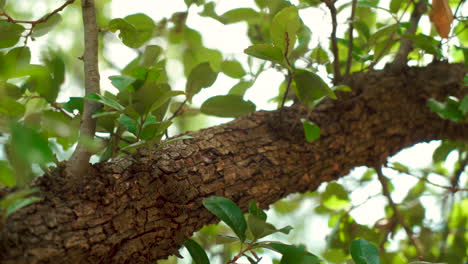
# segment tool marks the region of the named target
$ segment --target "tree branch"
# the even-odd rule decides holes
[[[394,216],[400,225],[402,226],[411,242],[416,249],[419,259],[423,259],[424,253],[422,245],[420,241],[414,234],[410,227],[406,223],[404,218],[391,196],[391,194],[388,187],[388,183],[386,178],[382,172],[381,165],[375,168],[377,173],[379,181],[382,187],[382,191],[392,209]]]
[[[322,0],[326,5],[330,11],[332,22],[331,43],[332,41],[332,50],[334,57],[333,68],[334,66],[334,77],[333,81],[335,85],[336,84],[340,83],[342,78],[340,70],[340,64],[339,55],[338,44],[336,34],[338,24],[337,21],[337,11],[335,5],[335,0]]]
[[[412,42],[410,39],[404,38],[400,41],[400,46],[394,60],[390,65],[391,69],[396,72],[400,72],[406,64],[408,55],[411,51],[413,47],[412,46]],[[411,35],[415,33],[418,27],[419,21],[421,17],[427,10],[427,5],[425,0],[420,0],[415,6],[410,19],[410,27],[406,30],[405,35]]]
[[[428,97],[441,99],[449,95],[460,97],[466,93],[462,84],[466,70],[463,64],[436,63],[424,68],[408,68],[404,74],[394,74],[388,71],[373,71],[351,74],[345,83],[354,89],[347,93],[337,92],[338,100],[325,100],[314,109],[309,118],[321,127],[321,137],[310,144],[305,141],[302,127],[294,123],[299,116],[308,117],[299,106],[288,107],[269,112],[260,111],[225,124],[191,133],[192,139],[175,142],[158,151],[142,148],[132,155],[95,165],[71,187],[63,177],[63,167],[39,178],[36,184],[41,190],[42,201],[21,209],[10,215],[5,224],[4,238],[0,246],[0,263],[61,263],[65,259],[70,263],[150,263],[176,253],[185,240],[204,225],[216,222],[215,217],[202,207],[202,199],[213,195],[224,196],[239,204],[244,211],[251,200],[255,200],[264,208],[291,193],[313,191],[322,183],[347,175],[352,168],[359,166],[378,166],[384,164],[388,157],[405,148],[420,142],[438,139],[467,140],[468,123],[454,123],[440,118],[425,105]]]
[[[349,75],[351,67],[352,61],[353,41],[354,22],[357,2],[357,0],[353,0],[352,3],[351,15],[349,21],[350,21],[348,35],[349,42],[348,45],[348,52],[346,65],[345,78]]]
[[[82,0],[82,9],[84,29],[84,57],[83,55],[85,78],[85,94],[88,95],[92,93],[100,94],[100,78],[98,64],[98,29],[96,19],[96,11],[94,3],[94,0]],[[96,112],[101,106],[99,103],[89,100],[85,100],[83,114],[80,129],[80,139],[76,148],[71,158],[68,162],[68,171],[67,176],[80,177],[89,167],[89,160],[92,154],[85,145],[84,141],[94,138],[96,127],[96,120],[92,118],[92,114]]]

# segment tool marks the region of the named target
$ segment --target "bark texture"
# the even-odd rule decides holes
[[[321,138],[311,144],[305,142],[299,119],[306,111],[297,106],[270,112],[260,111],[219,126],[191,133],[194,138],[174,143],[157,152],[140,148],[136,154],[96,165],[77,183],[67,182],[62,176],[62,167],[43,177],[36,183],[41,189],[42,201],[14,213],[6,222],[0,250],[0,263],[149,263],[176,253],[186,239],[206,224],[212,223],[216,220],[201,204],[202,199],[214,195],[226,196],[245,208],[250,200],[256,199],[264,208],[291,193],[315,190],[320,184],[346,175],[353,167],[366,165],[371,166],[385,163],[388,157],[415,143],[438,139],[468,140],[468,123],[451,123],[441,119],[427,108],[426,100],[432,97],[443,101],[447,95],[462,97],[468,90],[461,85],[465,71],[464,66],[439,63],[422,68],[411,68],[397,75],[383,70],[351,75],[345,82],[353,88],[352,93],[340,93],[338,101],[326,100],[315,109],[309,118],[321,126]]]

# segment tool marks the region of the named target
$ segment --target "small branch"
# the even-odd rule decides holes
[[[186,104],[187,103],[187,99],[185,99],[177,109],[172,115],[172,116],[167,119],[168,121],[172,120],[176,117],[181,113],[183,108]]]
[[[94,3],[94,0],[82,0],[82,7],[84,30],[84,53],[83,58],[84,64],[85,86],[85,94],[87,95],[91,93],[99,93],[100,89],[99,83],[100,79],[98,64],[98,29],[96,19],[96,11]],[[69,162],[68,172],[68,176],[78,177],[88,169],[89,165],[89,160],[92,155],[83,143],[84,138],[93,139],[96,128],[96,120],[92,118],[92,114],[102,106],[98,103],[90,100],[85,100],[83,115],[80,128],[80,140]]]
[[[288,69],[288,73],[286,77],[287,79],[287,84],[285,93],[282,99],[281,105],[280,108],[283,108],[285,104],[287,98],[290,90],[290,88],[292,85],[293,74],[291,70]]]
[[[330,11],[332,20],[332,29],[331,38],[332,46],[332,50],[334,57],[334,61],[333,63],[335,76],[334,77],[334,84],[336,84],[340,82],[342,78],[340,71],[339,58],[338,44],[336,34],[338,22],[337,24],[337,11],[335,5],[335,0],[322,0],[326,5]]]
[[[0,19],[0,21],[9,21],[7,22],[18,24],[18,23],[25,24],[31,24],[31,28],[29,30],[28,34],[26,34],[25,39],[26,37],[25,43],[26,45],[28,39],[32,34],[34,27],[41,23],[43,23],[47,21],[54,15],[62,11],[67,6],[75,2],[75,0],[67,0],[66,2],[51,12],[41,18],[37,20],[17,20],[12,17],[7,13],[5,12],[1,12],[0,15],[1,16],[7,17],[3,19]]]
[[[393,211],[397,221],[404,229],[409,239],[416,249],[419,259],[423,259],[424,254],[422,245],[418,238],[414,234],[410,227],[406,224],[403,216],[399,210],[397,206],[391,197],[391,194],[388,187],[388,183],[386,178],[383,174],[381,166],[375,167],[375,169],[382,187],[382,191]]]
[[[463,154],[460,150],[459,167],[457,170],[456,169],[453,176],[451,180],[451,185],[452,189],[459,189],[458,186],[460,177],[461,177],[466,167],[467,165],[468,167],[468,152],[464,158],[461,158],[461,154],[462,156]]]
[[[401,71],[406,64],[407,59],[408,55],[412,49],[412,41],[409,39],[403,38],[400,43],[400,47],[396,55],[394,61],[390,65],[392,71],[396,72]],[[427,8],[426,1],[424,0],[420,0],[416,5],[411,15],[410,22],[410,27],[406,30],[405,35],[411,35],[415,33],[418,27],[419,21],[422,15],[426,12]]]
[[[451,193],[455,193],[461,191],[468,191],[468,188],[460,188],[456,186],[447,186],[435,183],[424,177],[420,177],[416,175],[409,173],[404,173],[407,175],[411,176],[427,183],[433,186],[447,190],[451,192]],[[401,173],[402,173],[401,171],[393,167],[386,167]],[[464,170],[460,171],[463,172],[463,171]]]
[[[464,4],[465,0],[460,0],[459,3],[458,3],[453,16],[455,18],[461,6]]]
[[[352,61],[353,38],[354,24],[355,14],[356,10],[357,0],[353,0],[352,2],[352,6],[351,15],[349,21],[350,21],[349,28],[348,36],[349,40],[348,45],[348,52],[346,66],[345,77],[349,75],[351,67]]]

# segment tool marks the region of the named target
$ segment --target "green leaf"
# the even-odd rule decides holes
[[[249,204],[249,212],[250,214],[255,216],[264,221],[268,220],[267,219],[267,215],[263,210],[258,207],[256,202],[255,201],[251,201]]]
[[[54,157],[52,152],[49,146],[47,139],[45,138],[35,130],[29,127],[19,123],[13,123],[11,126],[11,136],[10,140],[11,144],[11,149],[15,157],[19,157],[26,162],[30,164],[36,163],[42,165],[49,163],[54,161]]]
[[[196,242],[192,239],[188,239],[184,244],[185,248],[186,247],[190,254],[193,260],[196,264],[208,264],[210,263],[207,255],[203,248]]]
[[[24,114],[26,109],[24,105],[8,97],[2,97],[4,98],[0,98],[0,118],[13,119],[17,119],[21,118]]]
[[[33,197],[22,198],[15,201],[6,209],[6,216],[8,216],[12,214],[14,212],[33,203],[37,202],[42,200],[42,198],[33,196]]]
[[[305,137],[308,142],[312,142],[316,140],[320,137],[320,127],[314,123],[310,121],[305,119],[301,119],[301,121],[303,125]]]
[[[20,199],[39,191],[39,189],[37,188],[30,188],[26,189],[21,189],[8,194],[7,196],[3,197],[0,200],[0,209],[6,209],[11,206],[14,202]]]
[[[246,73],[242,66],[238,61],[232,60],[226,60],[225,62],[224,60],[221,66],[221,71],[228,76],[232,78],[242,78]]]
[[[333,99],[336,99],[336,96],[331,88],[323,81],[321,77],[314,73],[309,71],[303,70],[297,70],[293,77],[295,82],[295,88],[296,94],[301,101],[305,104],[311,104],[316,100],[320,99],[325,96],[327,96]]]
[[[459,147],[460,143],[459,143],[452,141],[443,141],[434,151],[432,157],[434,163],[445,161],[447,157],[451,152],[455,150]]]
[[[391,0],[390,3],[389,9],[391,13],[397,13],[400,9],[401,5],[403,1],[404,0]]]
[[[409,174],[410,172],[409,168],[405,165],[401,163],[397,162],[393,162],[392,165],[393,169],[394,169],[400,172],[404,173]]]
[[[25,29],[22,25],[12,23],[5,21],[0,21],[0,49],[11,47],[15,45],[19,40],[21,36]]]
[[[462,100],[459,105],[459,109],[465,116],[468,112],[468,96],[465,96]]]
[[[154,65],[158,60],[159,57],[163,51],[163,50],[160,46],[156,45],[148,45],[146,47],[142,57],[143,57],[143,61],[141,62],[141,66],[147,68],[154,66]]]
[[[283,255],[281,259],[280,264],[319,264],[321,263],[320,259],[316,256],[306,251],[303,246],[288,245],[280,243],[271,242],[269,243],[265,243],[263,247],[271,249]]]
[[[122,115],[118,118],[118,122],[124,126],[127,130],[136,136],[138,134],[137,129],[138,125],[137,121],[131,118],[124,114],[120,114]]]
[[[6,0],[0,0],[0,9],[3,9],[6,3]]]
[[[57,13],[53,15],[46,21],[38,24],[33,28],[32,36],[34,37],[38,37],[42,36],[46,34],[54,27],[62,21],[62,18],[60,14]]]
[[[150,112],[152,112],[156,110],[166,103],[170,99],[173,97],[185,94],[183,91],[166,91],[161,97],[157,98],[155,102],[152,105],[149,111]]]
[[[253,81],[244,81],[242,80],[240,81],[230,89],[229,94],[241,96],[243,97],[246,91],[253,85]]]
[[[85,96],[84,99],[86,99],[99,102],[112,108],[117,110],[121,112],[125,110],[125,107],[121,105],[116,101],[113,99],[109,97],[104,96],[99,94],[92,93]]]
[[[244,50],[245,53],[252,56],[265,60],[267,60],[271,61],[275,63],[282,64],[284,60],[282,53],[280,48],[272,46],[271,44],[258,44],[250,46],[248,48]]]
[[[333,91],[337,91],[350,92],[352,91],[351,87],[350,87],[346,85],[336,85],[338,86],[334,86],[331,88]]]
[[[16,181],[15,179],[13,170],[9,166],[7,161],[0,160],[0,183],[7,187],[12,187],[16,185]]]
[[[280,48],[282,52],[285,56],[289,55],[293,49],[297,38],[296,34],[301,24],[297,8],[295,6],[291,6],[283,9],[276,14],[271,22],[270,33],[274,46]]]
[[[254,112],[256,108],[255,104],[250,101],[243,100],[242,96],[229,94],[227,95],[215,96],[208,99],[201,105],[200,111],[205,114],[210,115],[222,117],[237,117],[245,115]]]
[[[350,202],[348,195],[348,191],[341,185],[335,182],[330,182],[327,186],[321,197],[323,206],[324,206],[329,209],[334,210],[340,210],[345,208],[349,206]]]
[[[461,112],[459,108],[459,104],[456,100],[449,97],[446,102],[443,103],[431,98],[427,102],[427,104],[432,111],[438,114],[441,118],[448,119],[452,121],[457,122],[461,121],[465,119],[465,115]]]
[[[251,8],[236,8],[238,9],[233,9],[228,11],[220,16],[222,23],[227,24],[237,23],[238,22],[245,21],[249,23],[253,23],[259,21],[261,17],[261,15],[253,9]]]
[[[227,224],[236,234],[242,242],[245,241],[246,235],[245,236],[247,225],[241,210],[235,203],[228,199],[223,197],[213,196],[203,200],[203,204],[208,210]]]
[[[430,36],[424,35],[425,34],[412,35],[406,34],[405,33],[404,38],[410,39],[415,47],[420,49],[424,51],[429,54],[435,55],[436,57],[441,58],[443,57],[441,50],[438,46],[439,45],[439,41]]]
[[[12,49],[8,51],[4,58],[6,66],[7,65],[15,65],[16,70],[20,69],[29,65],[30,64],[31,56],[31,52],[29,48],[30,47],[24,46],[22,47],[17,47]]]
[[[378,248],[366,240],[361,238],[362,239],[355,240],[351,243],[350,250],[352,258],[356,264],[378,264],[380,263],[379,256],[379,252]]]
[[[78,110],[81,114],[83,112],[84,98],[82,97],[70,97],[68,102],[63,105],[63,108],[67,111],[71,113],[75,112],[74,111],[74,110]]]
[[[137,79],[130,76],[122,75],[117,75],[113,76],[109,76],[109,78],[111,81],[112,85],[118,89],[119,91],[123,91],[127,90],[127,87],[134,83]]]
[[[271,234],[279,232],[281,233],[288,234],[292,229],[292,227],[288,226],[285,227],[280,229],[276,229],[276,227],[262,219],[254,215],[250,214],[249,213],[247,220],[248,227],[252,234],[255,240],[265,237]]]
[[[201,91],[202,88],[210,87],[215,81],[217,77],[218,73],[213,71],[208,62],[203,62],[194,67],[191,71],[187,79],[186,90],[187,98],[190,103],[194,95]]]
[[[157,122],[151,123],[145,122],[145,123],[141,132],[140,133],[140,138],[146,141],[149,141],[153,139],[158,136],[162,136],[163,132],[173,123],[170,121],[167,121],[163,122]]]
[[[141,46],[146,42],[152,38],[153,32],[155,26],[154,22],[151,18],[144,14],[139,13],[137,14],[129,15],[123,19],[121,18],[114,19],[110,21],[108,26],[110,31],[113,32],[120,31],[119,36],[122,40],[125,45],[132,48],[137,48]]]
[[[330,62],[330,60],[326,51],[320,46],[314,48],[311,53],[309,57],[311,60],[311,61],[322,65],[326,64]]]

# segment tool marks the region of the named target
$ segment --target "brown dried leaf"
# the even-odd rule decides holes
[[[442,38],[448,38],[448,35],[451,29],[451,24],[454,18],[448,2],[450,0],[432,0],[432,6],[433,8],[430,14],[430,19],[434,24],[439,34]]]

